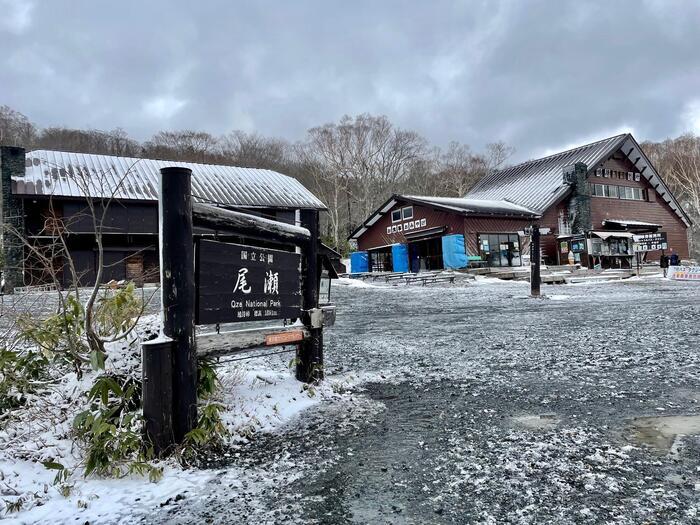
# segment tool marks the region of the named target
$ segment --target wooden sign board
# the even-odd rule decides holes
[[[301,313],[301,255],[291,252],[206,240],[201,240],[198,244],[196,254],[196,324],[206,324],[246,322],[261,320],[299,318]]]

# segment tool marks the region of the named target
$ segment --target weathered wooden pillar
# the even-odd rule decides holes
[[[160,262],[163,334],[173,340],[172,371],[173,413],[173,434],[176,442],[180,444],[186,434],[197,425],[197,365],[195,331],[195,302],[194,257],[191,188],[191,169],[179,167],[168,167],[160,169],[159,215]]]
[[[156,339],[142,343],[142,398],[146,437],[153,446],[155,455],[160,457],[168,453],[175,441],[174,439],[172,423],[173,409],[172,355],[173,341],[169,337],[161,336]]]
[[[320,270],[318,255],[319,229],[319,217],[318,210],[302,210],[300,214],[301,226],[309,230],[311,237],[307,245],[303,246],[302,291],[302,297],[303,321],[310,333],[310,338],[300,344],[297,353],[296,379],[307,383],[323,379],[323,350],[322,313],[318,307],[319,302]]]
[[[531,296],[536,297],[540,297],[540,286],[541,282],[540,273],[541,258],[540,241],[540,232],[538,223],[531,226],[531,276],[530,280],[531,286]]]

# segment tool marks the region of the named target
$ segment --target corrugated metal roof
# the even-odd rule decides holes
[[[296,179],[271,170],[195,163],[40,150],[26,153],[26,167],[24,176],[12,177],[12,190],[15,194],[72,197],[82,197],[88,194],[96,198],[113,196],[117,199],[156,201],[157,197],[160,167],[180,166],[192,169],[192,190],[194,200],[232,206],[289,208],[296,209],[326,209],[325,205]]]
[[[543,158],[529,161],[489,174],[474,186],[464,197],[471,199],[499,200],[504,199],[521,205],[541,213],[558,200],[570,189],[563,181],[563,168],[578,162],[586,164],[589,170],[619,148],[630,135],[621,134]]]
[[[529,217],[540,216],[537,212],[520,205],[509,202],[505,200],[494,200],[463,198],[434,197],[430,196],[418,196],[406,195],[401,197],[407,200],[432,204],[453,208],[459,211],[476,214],[482,213],[487,214],[527,216]]]

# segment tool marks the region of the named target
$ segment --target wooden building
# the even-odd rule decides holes
[[[107,210],[103,224],[104,264],[103,281],[117,280],[158,281],[158,181],[160,167],[181,166],[191,168],[193,200],[254,214],[293,224],[300,209],[324,210],[325,206],[297,180],[270,170],[52,151],[28,151],[14,147],[0,147],[0,179],[2,183],[2,216],[6,231],[3,236],[4,274],[8,287],[39,284],[50,281],[45,264],[40,261],[8,231],[21,232],[25,239],[37,246],[45,246],[48,254],[62,232],[81,284],[92,284],[95,280],[97,250],[93,220],[87,197],[94,204],[97,214],[101,215],[103,205]],[[53,262],[62,286],[70,285],[71,278],[66,257],[58,256]]]
[[[463,235],[464,260],[480,260],[491,266],[519,266],[530,240],[522,234],[529,225],[536,223],[551,230],[551,234],[542,237],[542,259],[549,264],[567,264],[571,259],[585,267],[629,267],[633,265],[635,234],[661,232],[666,237],[668,250],[674,250],[682,258],[688,258],[687,228],[692,222],[631,134],[622,134],[543,158],[530,161],[490,173],[462,198],[419,197],[395,195],[370,216],[350,237],[357,241],[358,251],[367,253],[367,270],[397,270],[391,257],[402,252],[395,245],[406,245],[410,269],[455,267],[443,264],[444,254],[439,250],[444,236]],[[644,253],[645,260],[658,260],[661,251]]]

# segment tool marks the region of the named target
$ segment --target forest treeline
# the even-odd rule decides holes
[[[343,252],[347,250],[346,238],[370,213],[393,193],[461,197],[489,171],[505,166],[514,152],[513,148],[503,142],[492,142],[482,151],[475,151],[467,144],[452,141],[445,149],[432,145],[417,132],[400,128],[392,124],[386,116],[361,115],[345,116],[338,121],[309,129],[301,140],[295,142],[239,131],[217,136],[204,131],[185,130],[156,132],[148,141],[138,141],[119,128],[108,131],[59,127],[39,127],[23,114],[7,106],[0,106],[0,143],[23,146],[28,149],[42,149],[232,165],[275,170],[298,179],[327,205],[328,213],[323,220],[324,236],[329,244]],[[700,138],[689,133],[660,142],[644,142],[642,146],[694,221],[692,233],[694,247],[700,247]]]

